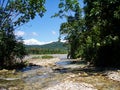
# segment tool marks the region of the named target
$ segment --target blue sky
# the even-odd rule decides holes
[[[35,16],[37,17],[33,20],[32,20],[28,23],[21,27],[17,30],[16,29],[16,33],[15,31],[16,35],[23,37],[25,44],[29,44],[27,45],[34,44],[45,44],[50,42],[57,41],[59,36],[59,32],[60,26],[61,23],[65,22],[65,19],[61,19],[57,17],[55,18],[51,18],[52,14],[53,16],[55,12],[58,12],[58,8],[59,0],[46,0],[46,5],[45,5],[47,10],[43,17],[41,19],[39,16]],[[82,7],[83,5],[82,0],[80,0],[80,3]],[[52,2],[53,1],[55,2]]]

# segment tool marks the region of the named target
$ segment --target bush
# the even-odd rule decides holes
[[[8,70],[10,66],[10,68],[14,67],[15,64],[16,66],[16,63],[21,63],[19,64],[23,63],[22,59],[23,59],[26,54],[27,56],[27,53],[24,45],[21,38],[16,38],[13,32],[14,29],[12,28],[11,27],[9,31],[9,28],[7,32],[7,29],[6,31],[4,30],[0,30],[0,35],[1,33],[0,40],[0,69],[7,68]],[[15,69],[17,68],[13,68]]]

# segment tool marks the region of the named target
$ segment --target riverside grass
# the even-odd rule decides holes
[[[54,57],[49,55],[45,55],[40,58],[45,59],[50,59]]]

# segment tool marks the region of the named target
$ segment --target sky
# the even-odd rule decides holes
[[[41,18],[38,16],[36,16],[34,20],[32,20],[28,23],[22,26],[15,31],[15,34],[18,36],[23,38],[24,40],[24,44],[31,45],[40,45],[49,43],[53,42],[58,41],[59,34],[60,24],[66,21],[65,18],[61,19],[59,17],[53,18],[50,17],[53,15],[54,15],[54,13],[58,12],[59,9],[58,8],[59,0],[46,0],[46,4],[45,6],[47,10],[43,17]],[[83,6],[83,4],[82,0],[78,0],[80,1],[80,5]],[[55,2],[52,2],[53,1]]]

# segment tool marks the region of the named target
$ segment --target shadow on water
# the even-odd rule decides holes
[[[82,73],[86,73],[89,77],[91,75],[95,75],[97,73],[98,74],[102,74],[107,71],[112,71],[110,70],[114,71],[115,69],[115,71],[119,69],[113,68],[108,68],[100,67],[96,67],[88,65],[87,66],[87,62],[82,60],[73,60],[65,59],[67,60],[64,59],[60,61],[55,64],[59,66],[63,68],[58,68],[54,69],[54,72],[61,73],[75,73],[73,74]],[[71,68],[73,67],[75,67],[75,68]],[[77,67],[74,66],[79,66]],[[68,66],[70,67],[67,67]]]
[[[16,71],[26,72],[27,71],[38,69],[42,67],[40,66],[34,65],[30,65],[22,69]]]
[[[60,66],[58,68],[54,69],[55,72],[57,72],[57,73],[79,73],[79,72],[88,72],[88,73],[92,73],[95,72],[99,70],[96,70],[95,68],[93,69],[93,67],[90,68],[90,67],[87,67],[87,62],[82,60],[76,60],[76,59],[62,59],[62,60],[56,63],[57,66]],[[59,68],[60,67],[60,68]]]
[[[77,60],[75,59],[71,60],[73,59],[68,59],[62,58],[61,61],[57,62],[56,65],[62,65],[60,66],[64,65],[77,64],[75,65],[79,64],[77,65],[86,64],[87,64],[87,62],[83,60]]]
[[[95,75],[97,72],[97,74],[101,74],[108,70],[112,70],[112,71],[117,69],[112,69],[108,68],[110,69],[106,68],[108,69],[102,68],[97,67],[97,68],[92,66],[88,66],[86,61],[81,60],[71,59],[61,58],[61,61],[57,62],[56,61],[56,66],[59,66],[56,68],[51,70],[53,70],[52,74],[53,73],[58,73],[62,74],[67,73],[75,73],[73,74],[82,73],[87,73],[88,76],[93,75]],[[25,72],[29,71],[28,72],[31,70],[35,70],[39,69],[42,70],[43,68],[42,66],[32,65],[30,65],[18,71]],[[45,78],[47,77],[45,76],[50,77],[48,75],[44,75],[44,74],[43,72],[43,76],[41,74],[40,77],[46,77]],[[48,71],[50,70],[46,71],[46,68],[44,68],[45,73],[46,72],[48,72],[50,72]],[[39,77],[39,74],[38,76],[36,74],[36,78],[37,77]],[[74,67],[76,68],[71,68]],[[76,67],[77,66],[79,67]]]

